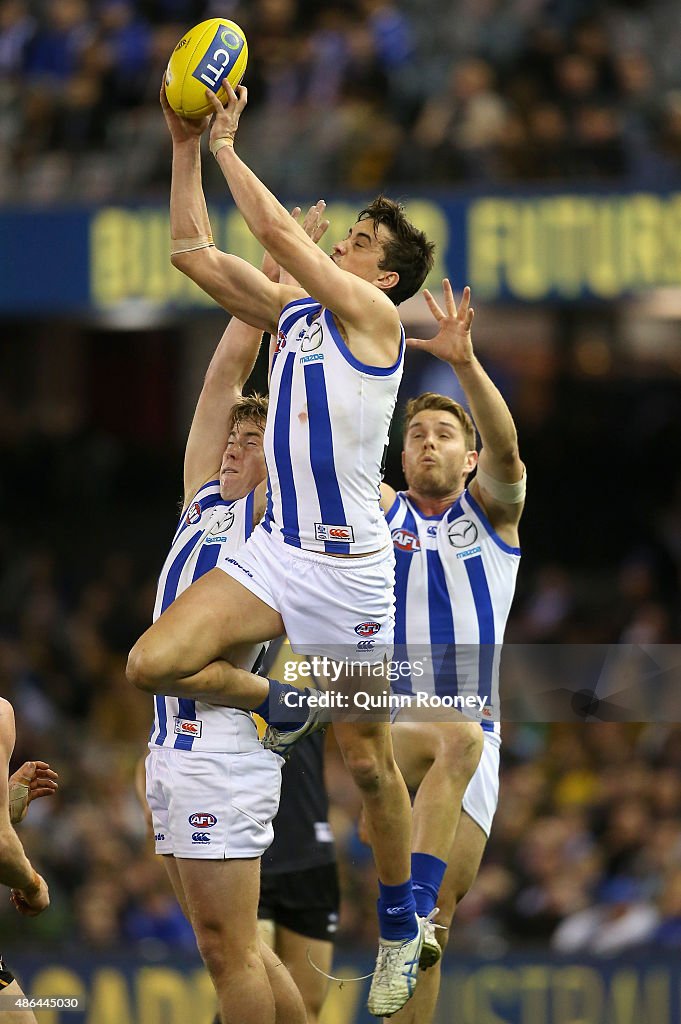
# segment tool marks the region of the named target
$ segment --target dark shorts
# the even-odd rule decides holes
[[[340,898],[336,863],[333,863],[301,871],[274,873],[266,873],[261,876],[261,889],[258,918],[269,920],[298,934],[323,941],[333,942],[337,928]]]
[[[1,956],[0,957],[0,990],[6,987],[15,980],[13,975],[7,968]]]

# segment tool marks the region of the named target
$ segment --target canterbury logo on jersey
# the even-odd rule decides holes
[[[320,523],[315,523],[315,539],[321,541],[341,541],[347,543],[354,543],[354,534],[353,527],[345,524],[339,525],[332,525]]]
[[[174,730],[175,734],[190,736],[197,738],[202,736],[202,722],[194,720],[190,720],[174,717]]]

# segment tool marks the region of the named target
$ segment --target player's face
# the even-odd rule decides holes
[[[452,413],[441,410],[429,409],[417,413],[410,422],[405,439],[402,460],[403,469],[408,486],[411,490],[428,497],[438,497],[447,495],[462,489],[467,476],[474,467],[477,459],[476,452],[468,450],[462,426]]]
[[[374,220],[365,219],[352,226],[343,240],[334,244],[330,255],[335,264],[341,268],[372,283],[379,283],[386,274],[378,268],[384,257],[384,244],[392,238],[389,230],[382,224],[375,230]]]
[[[245,496],[266,477],[266,468],[263,449],[263,430],[254,420],[242,420],[231,433],[222,460],[219,477],[220,481],[220,494],[223,500],[231,501]]]

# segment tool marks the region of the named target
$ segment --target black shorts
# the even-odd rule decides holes
[[[336,863],[331,863],[301,871],[262,874],[258,918],[267,920],[309,938],[333,942],[337,927],[340,898]]]
[[[1,955],[0,956],[0,990],[6,987],[15,980],[12,974],[5,965]]]

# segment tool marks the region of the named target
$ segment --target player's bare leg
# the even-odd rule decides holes
[[[478,765],[483,747],[483,733],[479,724],[461,719],[457,721],[444,720],[437,721],[397,721],[392,728],[392,739],[396,760],[409,788],[416,793],[413,807],[412,848],[414,852],[425,851],[447,862],[457,832],[464,793]],[[446,716],[450,719],[453,713],[449,711]]]
[[[258,927],[258,946],[275,1004],[275,1024],[306,1024],[306,1010],[300,993],[291,975],[279,956],[263,940]],[[163,860],[176,896],[185,915],[191,921],[190,912],[185,890],[187,872],[184,872],[184,881],[178,863],[179,859],[164,855]],[[221,1024],[229,1024],[229,1018],[224,1017]],[[193,861],[201,865],[212,862],[203,861],[199,862]],[[218,861],[213,863],[235,863],[227,861]],[[247,863],[242,861],[236,863]]]
[[[411,809],[407,788],[394,760],[389,723],[360,720],[356,722],[335,722],[334,727],[337,742],[347,766],[362,796],[367,833],[371,844],[379,880],[379,951],[368,999],[368,1010],[375,1016],[392,1015],[411,998],[418,976],[418,966],[423,940],[423,925],[417,917],[411,881]]]
[[[284,633],[283,623],[279,614],[222,570],[213,569],[186,589],[141,637],[130,652],[127,669],[128,680],[146,692],[196,699],[219,705],[251,710],[267,699],[269,691],[267,680],[235,666],[235,650],[241,645],[250,645],[267,641]]]
[[[307,1024],[318,1024],[321,1011],[328,989],[328,981],[320,971],[330,974],[333,957],[333,943],[305,936],[280,925],[274,925],[273,933],[268,935],[277,956],[286,966],[302,998],[307,1018]],[[310,964],[312,960],[318,971]],[[267,922],[259,921],[261,926]]]
[[[449,854],[449,860],[438,898],[439,911],[437,921],[445,927],[435,932],[444,952],[449,937],[451,924],[458,904],[472,886],[478,872],[487,841],[487,835],[464,810],[460,816],[457,832]],[[420,973],[419,981],[413,997],[404,1007],[390,1018],[390,1024],[431,1024],[434,1018],[441,982],[441,960],[431,968]]]
[[[346,765],[362,796],[367,830],[379,878],[385,885],[398,885],[409,879],[411,872],[410,858],[411,848],[411,807],[407,787],[395,761],[389,723],[369,721],[334,722],[334,733]]]
[[[257,927],[257,908],[259,888],[259,860],[193,860],[176,858],[175,862],[186,900],[187,912],[195,934],[200,953],[215,987],[222,1024],[275,1024],[275,1002],[260,949]]]
[[[0,1024],[37,1024],[37,1019],[31,1010],[6,1010],[0,1009]],[[12,999],[22,998],[24,994],[17,981],[13,980],[10,984],[0,989],[0,993],[3,998],[3,1003],[6,999],[9,1003]]]

